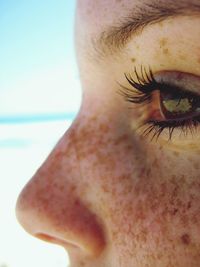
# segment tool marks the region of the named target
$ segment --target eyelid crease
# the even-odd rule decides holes
[[[141,65],[140,70],[140,74],[135,66],[134,71],[134,75],[136,78],[133,77],[132,73],[124,74],[126,79],[131,86],[135,89],[145,94],[151,93],[159,88],[163,91],[179,95],[179,94],[183,94],[193,96],[200,97],[200,83],[200,76],[190,73],[174,70],[165,70],[157,72],[153,72],[150,66],[147,68]],[[131,90],[128,87],[127,90]]]
[[[194,74],[184,72],[174,71],[161,71],[155,74],[154,73],[154,78],[157,83],[166,84],[176,88],[180,88],[181,91],[186,91],[184,92],[189,93],[198,94],[196,95],[200,96],[200,77]],[[198,89],[199,87],[199,91]]]

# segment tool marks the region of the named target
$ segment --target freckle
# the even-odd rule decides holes
[[[120,144],[125,142],[128,138],[129,137],[125,134],[121,136],[113,143],[118,146]]]
[[[181,240],[183,244],[188,245],[190,244],[190,238],[188,234],[184,234],[181,236]]]
[[[90,118],[90,120],[92,123],[97,121],[97,116],[94,116]]]
[[[133,63],[137,60],[135,58],[131,58],[131,60]]]
[[[72,185],[70,189],[71,189],[71,192],[74,192],[76,190],[77,186],[76,185]]]
[[[166,39],[168,38],[161,38],[159,44],[160,42],[160,46],[161,48],[164,47],[166,45],[168,40]]]
[[[86,11],[87,14],[90,15],[92,14],[93,8],[90,6],[89,6]]]
[[[179,56],[180,60],[186,60],[188,58],[184,55],[181,55]]]
[[[105,124],[100,124],[99,126],[99,130],[104,133],[107,133],[109,130],[109,126]]]
[[[165,55],[169,54],[169,50],[170,49],[166,48],[164,50],[163,48],[163,52]]]
[[[178,151],[175,151],[173,152],[174,156],[178,157],[180,154]]]
[[[160,164],[158,160],[157,162],[157,159],[155,159],[152,164],[153,167],[158,168],[159,168]]]
[[[193,166],[197,171],[199,168],[199,163],[195,162],[194,161]]]
[[[133,150],[133,146],[129,145],[125,148],[128,150]]]
[[[64,185],[61,185],[57,188],[62,192],[63,192],[65,188]]]
[[[85,264],[82,260],[80,263],[80,267],[81,265],[82,267],[86,265]]]
[[[173,214],[171,215],[176,215],[178,211],[178,209],[176,208],[174,208],[171,213]]]
[[[190,201],[189,201],[187,205],[187,209],[190,209],[192,205]]]
[[[109,187],[106,185],[102,185],[102,189],[104,193],[109,193],[110,191]]]
[[[197,61],[200,65],[200,57]]]

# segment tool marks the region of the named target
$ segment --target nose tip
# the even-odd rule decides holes
[[[71,145],[66,145],[67,142],[61,141],[61,147],[55,148],[47,159],[25,187],[18,198],[16,206],[16,215],[18,220],[27,232],[36,237],[49,242],[57,244],[62,246],[70,252],[75,249],[95,257],[101,253],[105,245],[104,232],[102,224],[99,219],[100,219],[91,209],[81,194],[81,187],[83,187],[81,180],[82,178],[77,167],[75,152]],[[63,142],[65,142],[65,151],[63,151]]]
[[[63,246],[68,252],[76,250],[84,253],[88,255],[96,257],[101,253],[104,247],[105,243],[103,229],[97,220],[96,215],[91,212],[77,197],[72,194],[70,195],[66,193],[66,198],[60,197],[49,192],[51,198],[47,197],[48,193],[46,191],[46,197],[41,198],[39,192],[35,189],[34,181],[31,181],[24,189],[20,195],[16,205],[16,215],[18,220],[25,230],[33,236],[48,242]],[[43,189],[40,193],[44,195]]]

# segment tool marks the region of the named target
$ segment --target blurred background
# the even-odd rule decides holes
[[[73,37],[73,32],[75,9],[75,0],[27,0],[0,0],[0,169],[1,173],[0,180],[0,267],[68,267],[68,258],[64,249],[38,240],[28,235],[18,224],[15,217],[15,205],[18,194],[50,152],[60,137],[67,129],[78,111],[81,100],[80,86],[76,64]]]

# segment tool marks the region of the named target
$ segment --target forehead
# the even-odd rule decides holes
[[[130,10],[134,8],[139,2],[138,0],[85,0],[78,0],[77,3],[77,10],[78,10],[77,14],[81,19],[83,22],[87,23],[87,27],[88,27],[92,30],[93,28],[102,30],[102,27],[107,26],[113,25],[113,23],[118,23],[121,17],[126,16],[124,15],[129,14]],[[140,0],[140,1],[140,3],[146,1]]]
[[[85,10],[90,13],[91,12],[99,10],[100,12],[104,12],[107,13],[112,7],[112,11],[118,11],[116,10],[123,8],[128,8],[129,6],[133,6],[137,4],[138,2],[138,0],[94,0],[78,0],[77,2],[79,7]],[[141,0],[140,3],[142,2],[146,2],[143,0]]]
[[[184,16],[193,14],[199,16],[200,10],[200,4],[199,0],[182,0],[178,1],[170,0],[94,0],[77,0],[77,20],[78,24],[84,33],[93,33],[98,36],[98,32],[106,32],[107,28],[112,30],[112,27],[118,28],[125,22],[132,20],[134,16],[135,25],[139,19],[139,23],[144,20],[155,21],[157,15],[157,22],[168,17],[180,16],[180,15]]]

